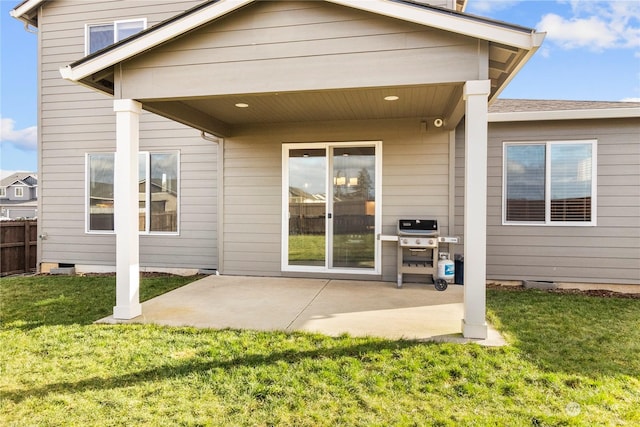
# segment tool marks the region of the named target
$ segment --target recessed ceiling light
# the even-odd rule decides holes
[[[384,97],[384,100],[389,101],[395,101],[399,99],[399,97],[394,95],[392,95]]]
[[[245,103],[236,103],[235,106],[239,108],[245,108],[249,107],[249,104]]]

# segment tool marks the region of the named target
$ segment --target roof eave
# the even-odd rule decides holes
[[[26,0],[18,5],[12,10],[10,12],[10,16],[23,22],[34,27],[38,27],[37,14],[37,8],[46,0]]]
[[[532,32],[531,35],[531,48],[527,50],[527,52],[522,60],[518,63],[514,69],[502,83],[495,91],[491,96],[488,102],[491,102],[497,98],[519,72],[528,62],[538,50],[542,44],[547,33],[539,32]]]
[[[485,40],[496,42],[522,49],[530,49],[535,47],[535,38],[531,34],[536,34],[535,30],[490,20],[430,6],[423,6],[418,10],[414,5],[397,1],[344,0],[326,0],[333,3],[419,24],[425,25],[435,28]]]
[[[63,78],[75,82],[79,82],[85,78],[156,46],[171,40],[178,34],[183,34],[209,22],[236,10],[252,2],[254,0],[219,0],[201,9],[195,14],[185,16],[169,25],[164,25],[155,29],[152,27],[137,37],[133,36],[131,40],[116,44],[106,49],[104,53],[89,57],[60,68],[60,73]]]

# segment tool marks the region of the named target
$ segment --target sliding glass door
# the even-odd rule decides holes
[[[375,273],[379,271],[379,245],[375,238],[379,225],[379,151],[379,143],[355,143],[284,144],[283,152],[283,212],[283,269],[293,271],[321,271]]]
[[[289,171],[288,200],[288,264],[294,266],[326,266],[326,216],[327,211],[326,190],[326,176],[327,164],[326,149],[295,149],[289,151],[288,167]]]

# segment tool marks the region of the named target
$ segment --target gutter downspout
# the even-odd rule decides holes
[[[449,140],[449,182],[448,180],[449,187],[448,226],[448,236],[455,236],[455,207],[456,187],[455,183],[456,177],[456,133],[455,128],[448,132]],[[453,253],[450,253],[451,256],[453,260]]]

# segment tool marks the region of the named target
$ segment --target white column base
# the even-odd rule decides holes
[[[482,324],[467,324],[463,318],[462,323],[462,333],[465,338],[476,339],[487,339],[488,335],[488,326],[486,322]]]
[[[113,311],[113,315],[114,319],[125,320],[129,320],[139,316],[142,314],[142,308],[141,304],[133,304],[128,306],[114,306]]]

